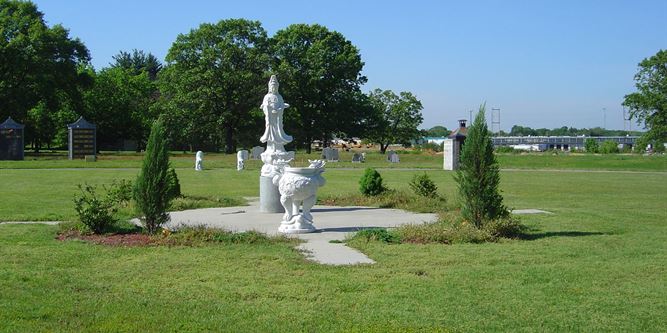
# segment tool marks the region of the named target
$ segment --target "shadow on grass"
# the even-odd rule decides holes
[[[523,240],[534,240],[553,237],[580,237],[587,236],[606,235],[605,233],[599,232],[592,232],[570,231],[557,231],[553,232],[530,233],[521,235],[519,238]]]

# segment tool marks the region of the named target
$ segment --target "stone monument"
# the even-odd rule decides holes
[[[272,75],[268,85],[268,92],[264,97],[261,107],[265,116],[265,131],[259,140],[263,143],[266,143],[266,149],[261,155],[261,159],[264,164],[261,169],[260,182],[260,212],[270,213],[285,212],[280,201],[280,194],[277,184],[272,183],[273,177],[281,173],[283,168],[294,158],[294,153],[285,151],[284,145],[292,141],[292,137],[285,133],[283,127],[283,118],[284,110],[290,106],[284,102],[282,96],[278,93],[279,84],[275,75]]]
[[[237,152],[237,171],[240,171],[244,169],[245,167],[245,159],[246,161],[249,157],[249,152],[246,150],[241,150]]]
[[[400,162],[400,158],[398,154],[396,153],[395,153],[390,156],[390,162],[393,163],[398,163]]]
[[[251,149],[250,158],[251,159],[256,159],[254,160],[261,159],[261,155],[264,151],[265,150],[264,147],[258,146],[256,146]]]
[[[387,150],[387,155],[386,157],[388,162],[392,163],[396,163],[395,161],[397,154],[395,151],[391,150],[389,150],[388,152]]]
[[[195,170],[198,171],[202,171],[203,169],[203,159],[204,153],[201,151],[197,151],[196,155],[195,164]]]

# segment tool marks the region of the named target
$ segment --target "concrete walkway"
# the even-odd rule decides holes
[[[371,264],[375,262],[358,251],[348,247],[341,243],[333,243],[329,241],[341,241],[354,232],[364,229],[378,227],[394,227],[404,224],[418,224],[437,220],[437,214],[417,214],[395,209],[385,209],[366,207],[348,207],[316,206],[311,210],[318,232],[308,234],[290,235],[306,241],[296,248],[303,251],[307,259],[323,264],[338,265]],[[203,225],[238,232],[253,230],[270,235],[277,235],[283,213],[260,213],[258,201],[253,200],[246,206],[189,210],[170,213],[171,221],[165,227],[174,228],[181,226],[194,226]]]

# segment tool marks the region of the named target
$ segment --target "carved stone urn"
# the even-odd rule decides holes
[[[316,228],[313,224],[313,218],[310,212],[316,201],[316,197],[317,189],[325,184],[325,179],[321,176],[324,171],[325,162],[320,160],[310,161],[310,167],[284,167],[281,173],[273,177],[273,183],[277,185],[280,193],[280,201],[285,210],[281,224],[278,232],[291,234],[315,232]]]

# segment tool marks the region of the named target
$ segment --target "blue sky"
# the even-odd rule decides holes
[[[99,69],[108,65],[120,50],[139,49],[150,52],[162,60],[178,34],[188,32],[202,23],[231,18],[244,18],[261,21],[269,35],[293,23],[317,23],[340,32],[359,48],[365,65],[363,74],[369,78],[364,91],[377,88],[413,92],[423,103],[424,129],[440,124],[452,129],[460,118],[468,118],[468,112],[486,101],[488,108],[500,108],[501,128],[507,130],[514,124],[550,128],[564,126],[584,127],[603,126],[605,109],[607,128],[624,129],[621,102],[625,94],[634,91],[633,77],[641,60],[667,47],[667,1],[570,1],[566,0],[502,1],[356,1],[340,0],[318,1],[182,1],[34,0],[49,24],[63,23],[73,36],[81,39],[91,51],[94,66]]]

